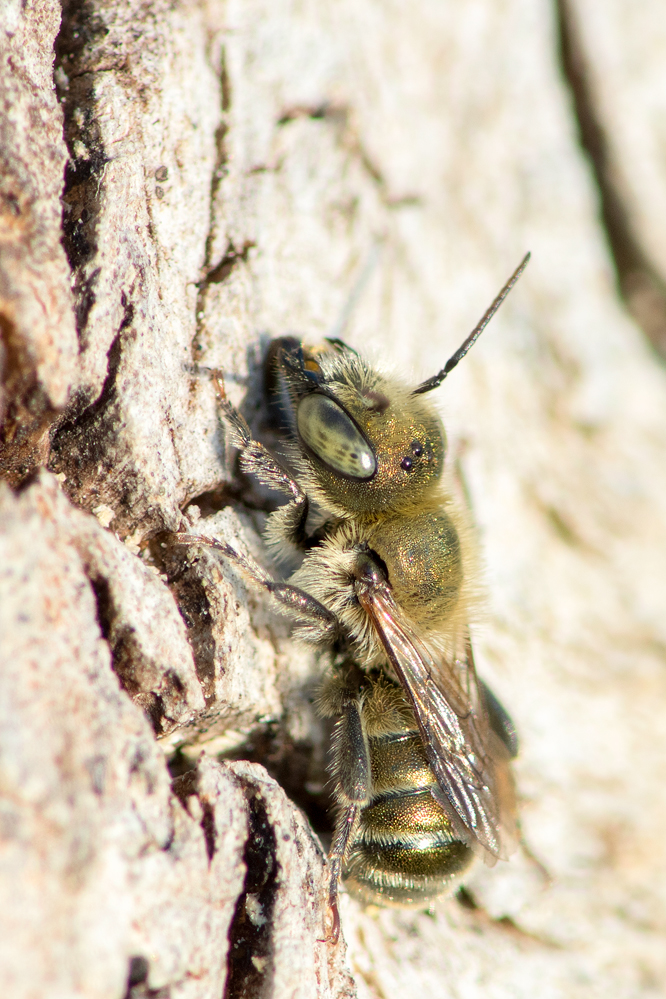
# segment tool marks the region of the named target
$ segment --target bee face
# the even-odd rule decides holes
[[[309,463],[312,476],[320,492],[335,506],[355,515],[405,509],[420,501],[437,484],[443,471],[445,452],[445,435],[440,419],[428,401],[409,394],[403,387],[375,373],[348,348],[305,353],[299,343],[300,366],[294,366],[294,348],[275,351],[273,363],[281,367],[281,382],[287,389],[290,405],[295,415],[295,434]]]

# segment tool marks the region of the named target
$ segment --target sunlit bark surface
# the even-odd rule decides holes
[[[13,999],[216,999],[643,998],[666,995],[666,378],[654,344],[663,349],[666,209],[661,8],[621,0],[469,2],[133,0],[6,0],[0,14],[0,470],[0,993]],[[473,870],[462,894],[426,913],[367,909],[345,895],[340,943],[326,942],[324,845],[326,841],[326,733],[311,704],[322,668],[263,597],[213,554],[175,549],[167,533],[192,528],[246,547],[275,572],[260,542],[266,498],[238,476],[218,416],[212,371],[223,371],[227,393],[259,434],[266,430],[260,363],[270,337],[336,335],[417,383],[443,366],[528,248],[533,256],[526,274],[472,352],[438,392],[451,454],[469,495],[484,554],[483,597],[473,629],[478,667],[515,719],[522,746],[515,768],[523,842],[511,863]]]

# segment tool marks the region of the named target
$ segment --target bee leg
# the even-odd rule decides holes
[[[309,509],[308,497],[298,483],[267,449],[252,437],[251,432],[243,416],[222,396],[220,404],[231,431],[232,442],[239,450],[239,463],[243,472],[254,476],[266,486],[291,496],[291,502],[274,513],[272,518],[277,518],[272,533],[279,532],[280,539],[299,548],[303,548],[307,539],[306,526]]]
[[[330,942],[336,943],[339,935],[340,925],[338,906],[338,890],[343,866],[356,832],[361,810],[370,801],[372,784],[370,758],[367,738],[363,724],[361,703],[357,695],[346,695],[341,710],[341,714],[336,724],[333,739],[336,764],[334,774],[336,781],[335,793],[340,808],[333,840],[328,859],[329,875],[329,905],[332,917],[332,924],[329,936]]]
[[[503,744],[507,751],[510,759],[515,759],[519,751],[519,740],[514,721],[503,705],[490,688],[477,674],[471,640],[468,634],[466,645],[466,658],[471,667],[473,674],[477,676],[477,680],[487,714],[490,727]]]
[[[176,533],[171,536],[177,544],[189,546],[201,545],[219,552],[228,559],[236,563],[255,584],[263,588],[273,596],[282,610],[295,617],[302,637],[315,642],[333,641],[339,633],[340,625],[335,615],[321,603],[305,591],[293,585],[274,581],[250,555],[239,553],[228,544],[213,539],[181,533]]]
[[[479,684],[482,692],[490,726],[505,746],[509,754],[509,759],[515,759],[519,751],[519,740],[513,720],[497,697],[484,681],[479,679]]]
[[[360,812],[359,805],[350,805],[341,813],[336,824],[336,831],[327,862],[329,869],[329,890],[328,903],[332,919],[331,929],[325,941],[334,944],[338,941],[340,929],[340,923],[338,901],[339,884],[343,865],[357,825]]]

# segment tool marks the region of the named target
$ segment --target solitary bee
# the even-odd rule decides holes
[[[375,371],[353,350],[337,339],[312,350],[290,336],[272,341],[266,363],[266,388],[274,421],[286,438],[284,466],[256,439],[241,416],[223,397],[222,405],[243,470],[291,499],[269,516],[265,537],[278,557],[296,553],[302,562],[287,583],[273,580],[250,556],[216,540],[177,534],[180,544],[207,544],[235,563],[295,618],[298,635],[330,650],[331,668],[320,695],[321,713],[335,719],[332,768],[338,812],[328,863],[332,940],[340,933],[337,899],[340,878],[364,899],[398,905],[423,904],[454,885],[477,853],[490,863],[510,855],[516,840],[513,791],[509,762],[516,750],[515,731],[505,710],[476,676],[467,622],[475,575],[475,549],[465,517],[441,485],[447,444],[441,419],[425,395],[436,388],[469,350],[523,272],[528,254],[469,336],[440,372],[414,389]]]

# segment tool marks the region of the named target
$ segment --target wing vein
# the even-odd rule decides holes
[[[358,591],[359,601],[369,617],[390,663],[412,704],[429,762],[437,781],[432,793],[451,818],[457,833],[491,860],[506,856],[512,844],[511,785],[508,764],[498,746],[499,741],[490,730],[471,655],[450,662],[440,651],[432,651],[416,634],[393,599],[389,586],[376,587]]]

